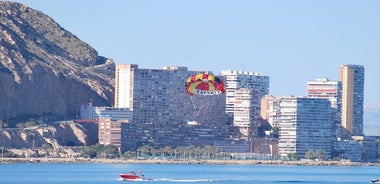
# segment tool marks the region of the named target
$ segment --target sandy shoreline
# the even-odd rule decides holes
[[[87,159],[83,158],[79,159],[71,158],[0,158],[0,163],[114,163],[137,164],[214,164],[237,165],[291,165],[300,165],[339,166],[380,166],[380,163],[364,163],[344,161],[293,161],[271,160],[178,160],[156,159],[141,160],[133,159]]]

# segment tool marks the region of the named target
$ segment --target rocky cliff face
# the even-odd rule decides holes
[[[73,117],[78,114],[80,105],[91,100],[95,106],[110,106],[113,99],[114,61],[101,56],[91,47],[66,30],[61,27],[48,16],[25,5],[17,3],[0,1],[0,116],[0,120],[31,116],[36,117]]]
[[[87,123],[81,124],[70,122],[65,123],[61,123],[51,124],[48,126],[40,126],[32,127],[25,129],[10,129],[2,130],[0,136],[0,146],[8,148],[39,148],[44,145],[49,145],[53,148],[59,148],[63,146],[87,146],[96,144],[98,141],[97,136],[98,128],[97,124],[91,123]]]

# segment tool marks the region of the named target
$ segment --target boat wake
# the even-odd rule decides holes
[[[204,179],[178,179],[162,178],[157,178],[159,179],[154,179],[151,181],[160,181],[173,182],[188,183],[204,182],[215,182],[218,180]]]
[[[136,179],[127,179],[119,178],[116,180],[123,181],[131,181],[135,182],[144,181],[154,181],[154,180],[150,178]]]
[[[248,180],[240,179],[242,180],[236,179],[230,179],[232,180],[226,179],[182,179],[162,178],[153,178],[155,179],[149,178],[151,179],[131,180],[127,180],[119,179],[117,180],[124,181],[131,181],[136,182],[143,181],[147,182],[148,181],[152,182],[177,183],[203,183],[207,182],[214,183],[212,182],[240,183],[240,182],[247,183],[299,183],[320,184],[329,184],[333,183],[337,184],[354,183],[363,183],[361,182],[341,181],[332,181],[334,182],[328,181],[323,181],[295,180],[252,180],[246,179]],[[376,182],[372,182],[372,181],[369,183],[378,183]]]
[[[201,179],[175,179],[165,178],[151,179],[147,179],[131,180],[127,180],[120,178],[116,180],[123,181],[131,181],[135,182],[144,181],[161,181],[170,182],[185,183],[189,183],[206,182],[215,182],[218,180]]]

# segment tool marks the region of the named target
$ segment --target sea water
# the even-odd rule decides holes
[[[345,184],[356,183],[370,183],[370,179],[380,178],[380,166],[303,166],[281,165],[218,165],[196,164],[105,164],[83,163],[17,163],[15,164],[0,164],[0,183],[9,184],[59,184],[63,183],[78,184],[93,184],[97,183],[108,184],[131,183],[131,181],[121,181],[118,174],[128,172],[134,170],[140,170],[144,172],[145,176],[151,180],[147,181],[132,181],[132,183],[137,183],[141,184],[146,183],[150,184],[175,183],[193,183],[200,184],[204,183],[227,184],[246,184],[250,183],[263,184],[278,183],[282,184],[301,183],[324,184],[325,183],[341,183]]]

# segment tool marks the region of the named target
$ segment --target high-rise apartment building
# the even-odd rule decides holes
[[[226,70],[221,72],[220,71],[220,75],[225,77],[226,81],[225,83],[226,87],[226,114],[233,117],[236,97],[236,91],[240,88],[246,88],[252,90],[254,101],[259,102],[253,105],[254,111],[251,112],[255,114],[256,118],[260,118],[260,103],[261,98],[268,94],[269,94],[269,76],[265,76],[259,73],[251,72]]]
[[[349,132],[353,135],[363,135],[363,115],[364,93],[364,81],[365,73],[364,66],[358,65],[340,65],[340,80],[342,83],[342,126]]]
[[[115,99],[114,106],[118,108],[128,108],[132,110],[133,110],[133,98],[134,77],[134,73],[135,69],[138,69],[138,65],[128,64],[117,64],[115,68]]]
[[[279,113],[277,119],[280,130],[279,133],[279,142],[278,149],[280,157],[287,157],[292,154],[297,154],[298,158],[305,158],[306,153],[309,151],[315,153],[319,151],[324,154],[325,158],[330,158],[331,154],[331,145],[332,147],[331,139],[333,123],[330,107],[330,102],[326,99],[288,96],[290,97],[278,97],[278,105]]]
[[[342,99],[342,86],[340,81],[332,81],[327,78],[317,78],[316,80],[307,82],[307,96],[313,98],[321,98],[328,99],[330,102],[334,120],[335,123],[341,123],[341,119]]]
[[[176,67],[172,66],[159,69],[141,69],[136,65],[123,64],[116,65],[115,94],[115,103],[117,108],[130,108],[133,112],[133,123],[165,123],[193,121],[205,121],[206,116],[217,120],[221,117],[220,114],[224,114],[224,95],[206,96],[197,95],[191,96],[186,93],[185,84],[188,77],[199,72],[195,71],[188,71],[186,67]],[[206,118],[211,121],[213,119]]]
[[[130,108],[133,112],[133,116],[132,121],[127,129],[128,133],[122,134],[128,142],[128,149],[134,149],[133,146],[140,146],[149,142],[154,144],[159,147],[168,146],[201,145],[211,145],[214,140],[224,137],[229,137],[229,131],[226,123],[225,108],[225,94],[204,96],[200,95],[191,96],[186,93],[185,86],[188,77],[201,71],[188,71],[186,67],[176,67],[172,66],[159,69],[140,69],[137,65],[124,64],[120,65],[116,65],[115,94],[115,106],[119,108]]]
[[[251,137],[253,132],[252,131],[255,114],[251,112],[255,112],[255,107],[258,102],[254,99],[253,90],[245,88],[240,88],[235,91],[234,115],[234,118],[233,125],[239,127],[240,131],[243,135],[247,137]]]

